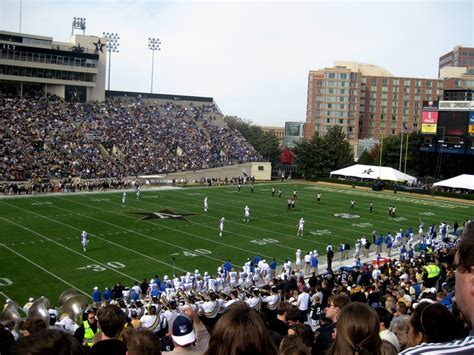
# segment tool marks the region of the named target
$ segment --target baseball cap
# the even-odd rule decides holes
[[[172,338],[175,343],[181,346],[187,345],[195,341],[196,339],[195,333],[193,327],[192,321],[187,317],[183,315],[178,315],[173,322],[171,328]]]

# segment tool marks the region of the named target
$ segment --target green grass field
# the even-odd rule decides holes
[[[257,184],[254,193],[245,185],[239,193],[235,187],[189,188],[185,189],[142,191],[140,201],[136,200],[134,192],[128,192],[126,208],[121,206],[121,193],[72,194],[0,199],[0,299],[11,298],[22,304],[30,297],[46,296],[55,304],[62,291],[73,287],[89,295],[94,286],[107,287],[118,281],[127,286],[157,274],[161,275],[195,270],[214,272],[228,258],[238,267],[258,253],[268,260],[275,256],[280,265],[288,256],[293,259],[297,247],[304,251],[317,249],[322,255],[329,240],[335,245],[347,240],[353,241],[364,234],[369,235],[373,229],[384,234],[412,226],[416,233],[420,217],[426,226],[432,223],[462,221],[473,216],[474,206],[465,201],[453,202],[408,195],[301,183]],[[299,192],[295,210],[287,212],[287,199],[295,188]],[[89,250],[84,253],[80,243],[81,230],[89,232]],[[296,237],[297,223],[302,216],[306,220],[304,237]],[[181,214],[184,218],[149,218],[159,212]],[[251,208],[251,222],[243,224],[243,211],[245,204]],[[226,218],[224,236],[219,238],[218,222],[222,216]],[[271,186],[283,189],[282,199],[271,197]],[[389,204],[397,206],[397,219],[389,218],[387,212]],[[203,214],[203,200],[206,195],[209,201],[209,215]],[[358,215],[354,218],[335,217],[337,213]],[[349,211],[350,199],[356,200],[356,210]],[[371,199],[374,203],[374,213],[369,215],[368,206]],[[316,192],[322,193],[322,201],[316,204]]]

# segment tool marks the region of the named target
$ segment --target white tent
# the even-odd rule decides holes
[[[363,179],[376,179],[392,181],[399,182],[416,182],[416,178],[407,174],[405,174],[395,169],[388,167],[383,167],[367,165],[357,164],[352,166],[334,171],[330,172],[330,176],[340,175],[342,176],[355,177]]]
[[[474,190],[474,175],[463,174],[449,179],[438,182],[433,184],[433,186],[438,186],[463,189]]]

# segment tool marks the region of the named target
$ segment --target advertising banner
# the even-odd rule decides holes
[[[437,129],[437,125],[435,124],[422,124],[421,133],[428,134],[436,134]]]
[[[424,125],[424,123],[429,124],[437,124],[438,122],[438,112],[428,111],[422,111],[422,120],[421,120]]]

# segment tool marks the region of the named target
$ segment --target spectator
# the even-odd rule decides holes
[[[382,307],[377,307],[375,310],[378,315],[379,319],[380,330],[380,335],[381,339],[386,340],[396,348],[397,352],[400,351],[400,345],[397,338],[395,334],[390,331],[390,324],[392,320],[393,316],[388,310]]]
[[[282,340],[279,347],[279,355],[310,355],[311,353],[308,347],[304,343],[300,336],[294,335],[286,335]]]
[[[84,346],[92,347],[95,334],[97,334],[98,328],[96,316],[95,311],[89,310],[87,313],[87,319],[82,322],[81,326],[78,327],[74,333],[74,337]]]
[[[361,355],[384,354],[382,348],[383,344],[379,334],[379,320],[376,312],[370,306],[355,301],[354,303],[347,305],[339,312],[336,336],[334,342],[326,353],[329,355],[335,355],[356,354]]]
[[[118,306],[112,305],[108,305],[99,309],[98,314],[98,326],[100,329],[100,340],[93,345],[89,353],[90,355],[99,354],[103,355],[108,354],[112,354],[117,355],[126,354],[127,350],[125,345],[118,337],[126,321],[126,317],[122,310]]]
[[[126,355],[161,355],[160,346],[160,342],[155,338],[151,332],[144,330],[138,330],[133,333],[130,337],[126,344],[128,350]]]
[[[472,354],[474,350],[474,290],[473,286],[474,282],[474,223],[470,222],[465,225],[464,231],[456,252],[454,261],[457,265],[456,276],[456,299],[464,320],[466,321],[471,328],[471,330],[468,336],[454,341],[437,344],[422,344],[418,346],[407,349],[401,354],[421,354],[429,352],[439,354]]]
[[[442,305],[438,304],[433,304],[429,302],[420,302],[414,310],[409,322],[408,341],[408,346],[412,347],[424,343],[438,343],[445,342],[460,338],[464,335],[463,328],[460,323],[448,309]]]
[[[185,306],[182,310],[183,314],[178,315],[172,322],[170,329],[174,346],[174,350],[169,353],[171,354],[189,353],[202,354],[208,348],[209,340],[209,333],[195,312],[191,308],[190,306]]]
[[[339,316],[343,308],[347,306],[350,302],[349,297],[345,294],[337,294],[329,297],[325,314],[325,318],[330,320],[329,324],[322,325],[316,338],[315,345],[313,349],[315,353],[321,353],[328,349],[333,342],[333,333],[336,328]]]
[[[213,329],[208,350],[204,353],[207,355],[226,355],[249,354],[264,354],[273,355],[278,353],[276,346],[269,335],[262,320],[255,310],[250,309],[245,303],[237,302],[232,305],[221,317]]]
[[[85,354],[85,352],[81,345],[72,335],[57,329],[44,329],[35,333],[30,336],[21,338],[18,342],[10,347],[8,354],[15,355],[42,355],[46,354],[71,355],[80,355]]]

